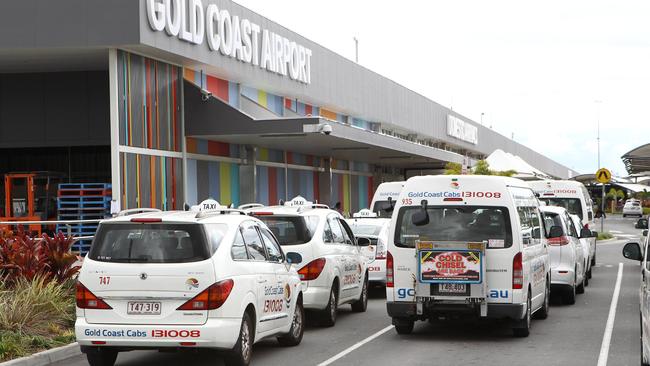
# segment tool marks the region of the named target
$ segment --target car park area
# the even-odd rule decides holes
[[[296,348],[283,348],[274,340],[265,340],[256,344],[251,365],[297,364],[312,365],[393,365],[397,364],[424,365],[452,363],[457,364],[479,364],[483,365],[516,364],[525,358],[527,365],[538,366],[569,364],[574,365],[596,365],[603,349],[607,347],[608,365],[639,365],[639,278],[638,263],[621,257],[621,249],[624,243],[639,239],[642,231],[633,227],[637,219],[614,216],[605,221],[606,229],[617,234],[618,238],[598,243],[599,257],[586,292],[577,296],[576,305],[566,305],[554,298],[548,320],[533,320],[530,337],[513,339],[510,330],[491,321],[473,322],[452,321],[433,324],[426,322],[417,323],[412,334],[404,336],[399,335],[391,328],[390,321],[386,314],[385,297],[382,291],[371,290],[367,311],[363,313],[352,313],[349,304],[340,308],[336,327],[327,328],[308,323],[302,343]],[[116,365],[155,364],[161,366],[183,364],[202,365],[221,365],[221,359],[213,354],[197,354],[190,352],[179,354],[160,353],[149,351],[136,351],[119,355]],[[620,291],[611,330],[611,343],[603,347],[603,336],[606,331],[620,263],[623,263]],[[86,358],[78,357],[55,365],[86,366]],[[549,364],[549,354],[554,358]]]

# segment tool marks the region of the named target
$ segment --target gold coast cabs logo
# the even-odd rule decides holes
[[[190,290],[193,289],[195,289],[199,287],[199,281],[195,278],[190,278],[186,280],[186,284]]]
[[[291,288],[289,284],[287,283],[284,288],[284,296],[286,303],[288,309],[291,302]]]
[[[451,183],[450,182],[450,186],[452,189],[456,189],[456,190],[460,188],[460,186],[456,179],[453,179]]]

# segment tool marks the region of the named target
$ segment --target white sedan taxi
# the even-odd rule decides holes
[[[275,237],[261,221],[238,210],[228,209],[209,199],[190,211],[175,211],[165,212],[149,209],[132,210],[112,219],[101,222],[90,251],[83,264],[76,288],[77,319],[75,326],[76,337],[91,366],[114,364],[119,352],[141,349],[171,350],[193,348],[225,350],[226,365],[246,365],[250,363],[254,342],[275,336],[282,345],[292,346],[301,343],[304,327],[303,296],[298,275],[292,263],[300,263],[301,257],[296,253],[284,254]]]
[[[368,274],[366,260],[361,248],[369,246],[370,242],[367,238],[361,238],[357,241],[349,226],[339,213],[325,205],[308,202],[299,196],[282,205],[251,209],[249,212],[263,221],[276,236],[284,250],[299,253],[302,257],[304,263],[298,272],[302,281],[305,309],[314,311],[323,326],[333,326],[336,322],[338,306],[351,303],[353,312],[366,312],[368,296]]]

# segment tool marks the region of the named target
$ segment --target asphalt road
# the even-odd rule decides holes
[[[342,306],[336,326],[332,328],[308,327],[301,345],[291,348],[280,347],[275,340],[266,340],[255,345],[252,365],[318,365],[355,345],[359,346],[332,363],[336,365],[497,365],[520,364],[524,359],[526,365],[597,365],[616,281],[619,263],[624,263],[622,281],[609,352],[607,365],[616,366],[639,365],[639,315],[638,288],[639,284],[638,263],[622,258],[621,249],[624,243],[639,237],[641,231],[633,228],[636,219],[611,216],[605,222],[605,230],[613,232],[618,239],[598,243],[596,267],[586,293],[578,296],[576,304],[568,307],[554,300],[549,319],[533,321],[531,335],[526,338],[513,338],[508,326],[495,322],[461,323],[457,322],[439,323],[418,322],[412,335],[401,336],[391,329],[379,335],[375,334],[391,324],[386,312],[383,291],[373,291],[367,313],[352,313],[349,306]],[[117,365],[223,365],[217,354],[173,354],[144,351],[119,354]],[[86,365],[85,357],[81,356],[56,364],[69,366]]]

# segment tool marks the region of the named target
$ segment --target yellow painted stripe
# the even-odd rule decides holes
[[[268,149],[264,148],[260,148],[260,160],[265,161],[269,161],[269,153]]]
[[[267,92],[260,90],[258,90],[258,103],[263,106],[263,107],[268,108]]]
[[[231,174],[230,163],[220,163],[220,204],[225,205],[232,203],[231,193],[230,176]]]

